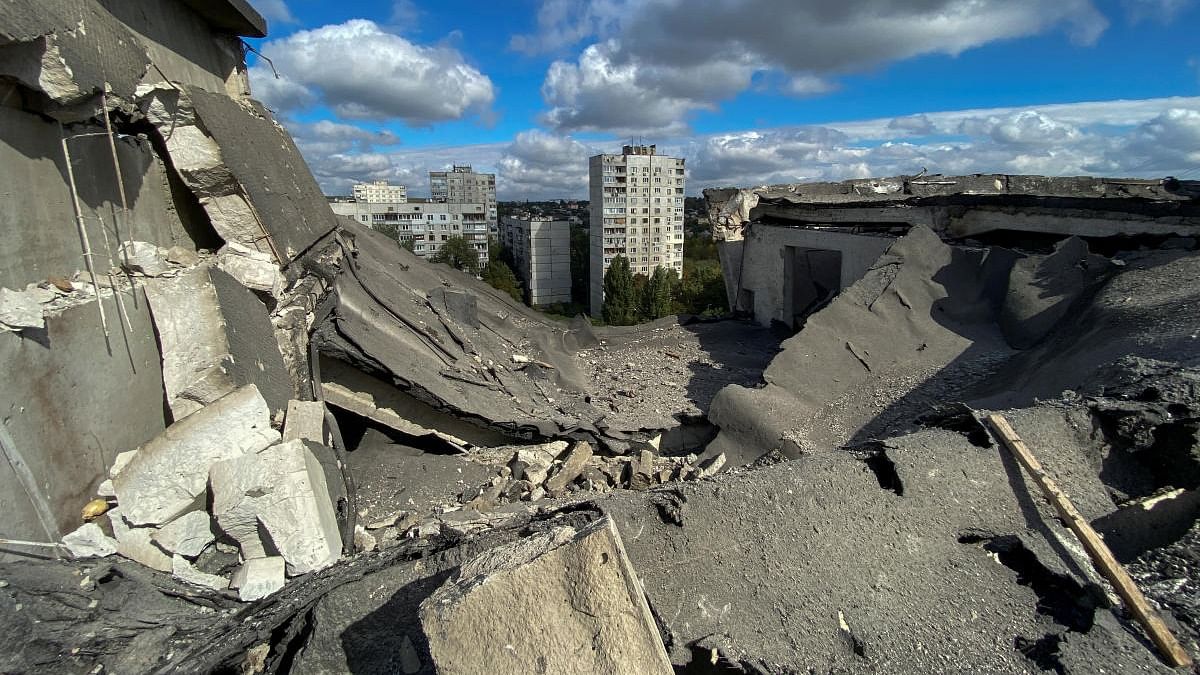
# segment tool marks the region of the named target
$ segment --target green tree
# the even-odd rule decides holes
[[[384,222],[372,224],[372,229],[382,233],[394,240],[398,240],[399,234],[399,224],[396,222],[388,222]]]
[[[604,278],[604,301],[601,312],[604,321],[610,325],[633,325],[638,323],[638,308],[633,276],[627,259],[619,254],[612,262]]]
[[[415,252],[415,241],[412,237],[400,240],[400,246],[410,252]]]
[[[441,246],[431,259],[432,262],[446,264],[457,269],[473,274],[477,273],[479,265],[478,252],[461,236],[455,235],[449,237],[446,241],[442,242]]]
[[[674,309],[672,301],[676,284],[676,276],[674,270],[663,267],[656,267],[654,271],[643,287],[641,295],[641,313],[644,320],[650,321],[670,315]]]
[[[523,293],[521,285],[511,268],[505,263],[495,259],[487,265],[483,271],[482,276],[483,280],[494,288],[506,292],[517,302],[523,302]]]
[[[698,315],[715,316],[726,314],[729,310],[722,271],[719,262],[715,260],[693,260],[685,258],[683,278],[679,285],[677,306],[681,312]]]

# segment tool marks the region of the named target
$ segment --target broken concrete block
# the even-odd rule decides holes
[[[283,433],[283,440],[287,441],[299,439],[311,441],[320,444],[325,444],[325,407],[322,401],[306,401],[292,400],[288,403]]]
[[[267,550],[275,550],[286,560],[288,575],[297,575],[325,568],[337,561],[341,552],[341,536],[324,472],[319,462],[303,441],[293,440],[268,448],[257,454],[242,456],[212,464],[209,479],[212,491],[212,510],[221,529],[238,541],[245,559],[265,558]],[[260,532],[271,540],[267,543],[260,539]]]
[[[545,444],[521,447],[517,449],[509,465],[512,470],[512,475],[515,480],[526,480],[536,486],[542,484],[546,479],[554,459],[570,446],[566,441],[554,441]]]
[[[191,267],[196,265],[200,262],[200,258],[196,252],[180,246],[173,246],[167,250],[166,257],[166,261],[185,267]]]
[[[123,556],[150,568],[165,572],[172,572],[172,558],[162,549],[153,543],[153,537],[157,530],[151,527],[133,527],[117,533],[117,553]]]
[[[15,330],[19,330],[27,328],[43,328],[45,325],[42,306],[32,294],[21,291],[16,291],[6,288],[0,288],[0,324]]]
[[[653,482],[654,467],[653,469],[654,454],[648,450],[642,450],[638,455],[630,464],[630,472],[629,487],[633,490],[647,490]]]
[[[457,575],[420,604],[420,618],[437,672],[446,675],[485,673],[503,674],[588,672],[603,673],[673,673],[671,666],[639,582],[611,519],[605,518],[578,531],[566,526],[488,551],[463,565]]]
[[[216,462],[258,452],[279,440],[279,434],[271,428],[269,411],[265,402],[254,385],[246,385],[167,428],[163,433],[140,448],[124,469],[113,480],[123,515],[133,525],[155,525],[168,522],[189,510],[205,490],[210,466]]]
[[[94,557],[105,557],[116,553],[118,549],[118,542],[105,534],[101,528],[95,523],[87,523],[63,537],[62,542],[67,548],[71,555],[77,558]]]
[[[126,271],[139,273],[151,277],[157,277],[172,269],[167,260],[167,250],[149,242],[141,241],[128,241],[120,244],[118,251],[118,259]]]
[[[234,242],[229,242],[218,252],[217,261],[218,268],[230,275],[244,286],[253,290],[264,291],[276,296],[280,294],[286,282],[274,258],[270,253],[257,251]]]
[[[592,446],[585,441],[578,441],[570,450],[556,473],[546,480],[545,488],[548,493],[556,494],[560,493],[582,473],[593,454]]]
[[[714,475],[719,472],[726,462],[726,457],[723,452],[717,455],[701,462],[692,472],[692,478],[699,479]]]
[[[144,285],[162,355],[163,382],[173,420],[179,421],[235,389],[234,380],[220,366],[229,353],[224,320],[218,303],[217,294],[206,267],[181,271],[176,277],[148,280]]]
[[[367,552],[376,550],[378,545],[375,537],[367,531],[367,529],[360,525],[355,527],[354,536],[354,546],[356,552]]]
[[[191,558],[198,556],[215,538],[211,517],[206,511],[200,510],[188,513],[172,521],[158,530],[152,537],[153,541],[167,552]]]
[[[252,601],[266,597],[283,588],[286,582],[285,573],[285,561],[281,556],[248,559],[235,571],[230,580],[229,587],[238,591],[241,601]]]
[[[136,454],[136,449],[119,453],[115,457],[113,463],[109,470],[108,474],[110,479],[114,478],[126,467]]]
[[[194,566],[185,558],[176,554],[172,559],[172,575],[185,582],[218,590],[223,590],[229,587],[229,580],[222,576],[209,574],[201,571]]]
[[[96,491],[97,497],[108,498],[115,497],[116,493],[111,479],[106,479],[99,484]]]

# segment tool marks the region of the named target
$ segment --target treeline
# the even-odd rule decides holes
[[[602,309],[602,318],[608,325],[633,325],[676,314],[689,314],[710,317],[726,315],[729,311],[723,278],[715,243],[708,235],[687,236],[684,246],[683,274],[681,279],[672,269],[657,267],[650,276],[632,273],[627,258],[619,255],[612,261],[604,279],[605,300]]]

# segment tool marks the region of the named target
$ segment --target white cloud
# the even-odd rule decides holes
[[[491,80],[465,61],[459,51],[443,46],[423,46],[386,31],[371,21],[358,19],[297,33],[264,44],[260,50],[272,60],[281,77],[276,80],[267,64],[258,63],[250,69],[252,89],[267,105],[286,113],[319,104],[327,105],[342,119],[400,119],[412,126],[462,118],[472,113],[488,114],[496,93]]]
[[[932,173],[963,174],[983,172],[1160,177],[1167,175],[1194,177],[1200,164],[1200,97],[1049,105],[1039,107],[933,112],[894,118],[668,138],[658,143],[660,153],[687,158],[689,195],[713,186],[740,186],[913,174],[925,169]],[[289,124],[323,188],[330,194],[345,194],[354,180],[387,179],[408,185],[413,195],[428,194],[427,172],[469,162],[479,171],[495,171],[501,199],[587,198],[587,158],[598,153],[618,151],[621,140],[591,141],[534,129],[520,132],[511,143],[390,150],[368,137],[373,132],[340,126]],[[318,148],[337,150],[330,154],[316,154]]]
[[[1061,0],[1051,4],[1033,0],[746,0],[714,1],[702,9],[681,0],[607,0],[599,4],[578,0],[545,0],[540,11],[538,34],[514,37],[513,47],[527,52],[557,49],[589,37],[598,39],[573,62],[558,60],[549,69],[542,91],[550,109],[544,121],[559,130],[673,130],[685,125],[689,113],[710,108],[748,88],[756,74],[781,74],[779,90],[792,96],[825,93],[836,86],[831,77],[925,54],[954,55],[990,42],[1036,34],[1060,27],[1078,44],[1092,44],[1109,24],[1089,0]],[[646,121],[638,123],[636,110],[647,109]]]
[[[270,21],[276,21],[288,24],[293,24],[298,22],[284,0],[252,0],[252,5],[262,16]]]
[[[1156,21],[1162,23],[1168,23],[1174,19],[1177,14],[1193,4],[1193,0],[1121,0],[1131,22],[1136,24],[1145,21]]]

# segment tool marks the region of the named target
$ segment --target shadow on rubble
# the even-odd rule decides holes
[[[397,590],[390,599],[376,610],[350,625],[342,632],[340,639],[346,658],[348,672],[359,675],[395,673],[418,674],[435,673],[427,641],[420,624],[419,611],[420,604],[450,577],[454,570],[446,570],[432,576],[416,580]]]
[[[711,321],[680,317],[682,329],[693,335],[705,360],[693,360],[687,364],[691,374],[686,386],[686,396],[706,414],[715,394],[730,383],[749,388],[756,388],[764,385],[763,372],[780,350],[782,342],[790,335],[778,327],[766,328],[746,319],[726,319]]]

